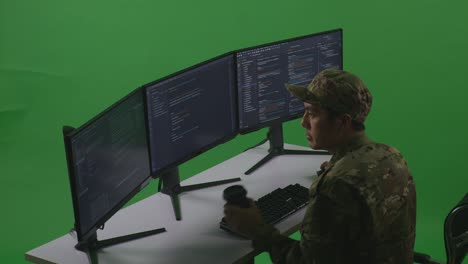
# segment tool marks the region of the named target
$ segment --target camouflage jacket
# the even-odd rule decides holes
[[[301,228],[301,240],[297,241],[282,235],[272,226],[266,225],[259,229],[253,240],[254,249],[269,252],[271,258],[274,263],[299,263],[330,264],[338,263],[383,264],[413,264],[413,250],[415,237],[416,200],[415,187],[412,176],[403,157],[396,149],[386,145],[373,142],[364,135],[354,139],[346,146],[334,153],[328,165],[310,187],[310,199]]]

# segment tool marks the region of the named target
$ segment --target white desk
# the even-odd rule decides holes
[[[268,144],[263,145],[240,154],[182,182],[181,186],[230,178],[241,177],[242,181],[184,193],[180,194],[182,221],[176,221],[170,199],[166,194],[158,193],[123,209],[116,213],[105,225],[105,229],[98,231],[98,240],[164,227],[167,232],[104,248],[98,251],[99,264],[148,263],[240,263],[253,258],[256,254],[251,246],[251,241],[233,236],[219,228],[219,222],[223,216],[223,206],[225,202],[222,198],[222,191],[230,185],[241,184],[248,190],[248,196],[256,199],[278,188],[297,183],[308,187],[316,177],[316,172],[323,162],[330,159],[330,155],[287,155],[276,157],[250,175],[242,174],[267,154]],[[65,235],[26,253],[26,260],[37,263],[89,264],[88,255],[75,249],[76,238],[69,234]],[[297,230],[305,212],[305,207],[275,226],[283,233],[289,235]],[[308,149],[303,147],[285,144],[286,149]]]

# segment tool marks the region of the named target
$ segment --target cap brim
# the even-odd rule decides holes
[[[306,87],[292,84],[285,84],[285,87],[295,96],[302,100],[306,99],[307,95],[307,89]]]
[[[285,84],[285,86],[293,95],[299,99],[304,102],[316,101],[316,99],[309,91],[307,87],[291,84]]]

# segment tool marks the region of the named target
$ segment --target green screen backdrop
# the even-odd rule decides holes
[[[2,263],[24,263],[24,253],[69,232],[74,220],[61,129],[62,125],[79,126],[137,87],[202,61],[232,50],[337,28],[344,29],[344,68],[362,77],[374,96],[374,105],[367,122],[367,134],[375,140],[398,148],[407,160],[417,185],[417,225],[416,250],[427,253],[440,260],[445,260],[443,237],[443,222],[448,212],[467,192],[468,182],[466,155],[468,147],[468,112],[467,108],[468,90],[468,5],[466,1],[341,1],[337,0],[319,1],[194,1],[104,0],[98,1],[0,0],[0,200],[2,204],[0,222],[0,255]],[[181,166],[182,179],[189,177],[236,155],[265,137],[266,129],[240,136],[201,155]],[[308,146],[298,119],[284,124],[286,143]],[[157,182],[155,181],[132,200],[130,204],[155,193]],[[256,257],[256,263],[270,263],[267,254]]]

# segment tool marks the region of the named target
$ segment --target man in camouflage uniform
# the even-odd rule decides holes
[[[305,130],[310,146],[314,149],[324,149],[330,151],[333,155],[330,161],[322,164],[322,171],[310,188],[310,201],[300,230],[302,235],[300,241],[293,240],[280,234],[274,227],[263,222],[258,210],[252,201],[250,208],[242,208],[231,205],[225,205],[225,215],[227,223],[236,231],[245,234],[253,240],[253,247],[258,250],[269,252],[271,258],[274,263],[303,263],[326,264],[342,263],[377,264],[413,264],[413,249],[415,237],[416,199],[414,182],[406,163],[399,151],[390,146],[373,142],[364,134],[364,123],[372,104],[372,97],[368,89],[358,77],[348,72],[334,69],[321,71],[307,87],[287,85],[289,91],[304,102],[305,112],[301,123]]]

